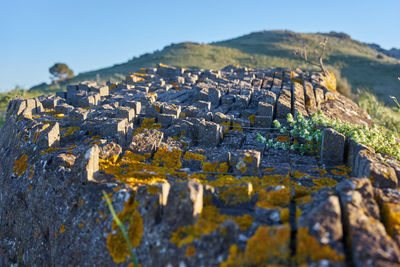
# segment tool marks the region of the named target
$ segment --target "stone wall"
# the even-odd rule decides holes
[[[126,229],[141,266],[250,266],[314,264],[318,266],[394,266],[400,264],[398,217],[400,207],[398,181],[400,168],[396,160],[390,160],[330,129],[325,129],[321,153],[301,155],[288,151],[269,148],[257,141],[256,134],[285,139],[272,125],[274,118],[284,123],[288,113],[300,113],[307,117],[318,110],[323,110],[328,116],[368,127],[373,123],[369,116],[350,100],[321,86],[319,74],[283,69],[253,69],[231,66],[218,70],[181,69],[160,64],[158,68],[146,69],[128,76],[124,82],[105,86],[90,82],[69,86],[66,92],[30,99],[13,99],[8,106],[6,122],[0,133],[0,265],[15,263],[24,265],[57,266],[129,265],[128,247],[108,209],[102,191],[107,193]]]

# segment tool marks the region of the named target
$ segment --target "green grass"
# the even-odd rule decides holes
[[[364,92],[359,93],[358,100],[357,100],[360,107],[366,111],[375,121],[379,125],[387,128],[399,134],[400,132],[400,109],[396,107],[388,107],[383,104],[383,102],[379,101],[377,97],[373,93],[362,91]],[[386,97],[390,100],[389,96]]]
[[[135,252],[134,251],[131,243],[129,239],[128,234],[125,227],[118,217],[115,211],[110,199],[104,190],[103,191],[103,195],[106,201],[108,207],[114,219],[121,231],[123,235],[125,240],[127,243],[128,249],[130,252],[130,256],[133,263],[135,267],[138,267],[138,263]]]

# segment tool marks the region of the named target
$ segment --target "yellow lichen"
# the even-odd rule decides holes
[[[254,113],[252,116],[251,114],[248,118],[250,121],[251,125],[254,125],[255,121],[255,119],[256,115]]]
[[[264,190],[259,191],[258,197],[258,201],[256,202],[256,206],[266,209],[281,208],[289,207],[288,206],[290,202],[290,190],[287,188],[283,188],[279,190],[268,191]]]
[[[240,123],[235,123],[237,122],[232,121],[232,130],[234,131],[238,131],[242,132],[243,131],[242,126]]]
[[[314,179],[312,180],[315,185],[317,185],[312,189],[317,190],[321,189],[319,188],[328,187],[333,187],[337,185],[338,183],[337,181],[331,178],[327,177],[323,177],[323,178]]]
[[[206,160],[206,156],[205,156],[201,154],[195,153],[188,151],[184,154],[184,159],[188,161],[193,160],[197,160],[203,162]]]
[[[303,173],[297,170],[295,170],[293,174],[292,174],[294,178],[295,178],[299,179],[304,177],[307,176],[307,173]]]
[[[399,204],[391,203],[383,203],[382,208],[382,216],[388,233],[393,237],[399,233],[400,231],[400,206]]]
[[[27,170],[28,166],[27,159],[28,159],[27,155],[24,154],[19,158],[14,161],[14,165],[13,172],[19,177]]]
[[[330,172],[334,175],[342,176],[346,176],[347,175],[347,171],[346,170],[342,170],[332,169]]]
[[[332,91],[336,91],[336,85],[337,87],[336,80],[335,76],[333,72],[327,72],[326,74],[322,75],[321,80],[322,78],[321,85]]]
[[[60,233],[64,233],[66,229],[65,230],[65,226],[61,224],[60,227],[59,233],[60,231]]]
[[[251,197],[254,193],[251,189],[250,191],[248,185],[243,185],[241,186],[232,186],[228,188],[224,189],[221,189],[218,195],[219,199],[221,199],[225,204],[226,205],[235,205],[247,202]]]
[[[307,228],[299,228],[297,234],[297,242],[295,259],[297,264],[309,264],[318,262],[322,260],[327,260],[331,262],[340,262],[345,260],[344,255],[333,249],[327,245],[321,245],[316,238],[310,235]]]
[[[186,249],[185,256],[186,258],[193,257],[195,254],[195,247],[192,245],[188,246]]]
[[[65,129],[66,131],[63,133],[63,137],[70,136],[68,135],[73,135],[75,132],[80,130],[80,127],[74,126],[70,127],[67,127],[69,128]],[[60,130],[65,130],[63,129]]]
[[[206,235],[211,233],[215,231],[220,225],[220,224],[229,219],[233,220],[238,224],[240,229],[243,230],[247,229],[252,224],[253,220],[252,216],[247,214],[240,216],[235,217],[223,214],[220,214],[219,209],[212,205],[205,205],[195,224],[181,227],[175,232],[173,232],[170,240],[172,243],[176,243],[178,247],[188,244],[192,243],[195,239],[199,239],[202,235]]]
[[[139,203],[134,200],[133,194],[129,199],[124,205],[124,210],[117,214],[117,215],[120,220],[125,226],[127,230],[128,237],[132,246],[135,247],[139,246],[140,244],[143,232],[143,222],[142,218],[137,210]],[[128,246],[118,225],[114,220],[112,223],[112,231],[116,231],[116,234],[109,234],[107,237],[107,248],[115,263],[120,263],[125,262],[129,254]]]
[[[220,267],[253,266],[289,266],[290,256],[290,229],[288,225],[281,226],[283,227],[271,226],[260,226],[252,237],[248,241],[244,252],[240,251],[236,244],[231,245],[229,252],[229,256],[227,260],[221,263]]]

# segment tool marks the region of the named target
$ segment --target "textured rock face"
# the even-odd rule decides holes
[[[397,187],[400,166],[397,162],[383,161],[370,149],[329,130],[324,131],[325,149],[318,154],[300,155],[290,151],[267,148],[256,140],[256,133],[287,140],[272,128],[272,120],[277,119],[284,123],[287,113],[309,115],[321,109],[330,116],[362,125],[369,125],[373,122],[353,102],[320,86],[317,75],[280,69],[252,69],[229,66],[219,71],[174,68],[160,64],[157,69],[144,69],[127,77],[124,82],[105,86],[90,82],[69,86],[66,92],[27,100],[15,99],[10,102],[7,113],[7,121],[0,131],[0,265],[17,264],[39,266],[125,266],[130,263],[128,245],[108,209],[102,191],[106,192],[111,200],[119,218],[124,225],[141,266],[301,266],[394,266],[399,265],[400,193]]]

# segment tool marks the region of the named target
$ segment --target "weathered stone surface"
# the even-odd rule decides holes
[[[302,104],[310,115],[315,88],[315,108],[321,107],[328,116],[363,125],[371,125],[368,116],[349,100],[320,86],[317,75],[282,68],[270,69],[253,69],[231,65],[221,70],[181,69],[160,64],[157,68],[144,68],[118,83],[107,82],[107,88],[94,82],[85,82],[70,86],[59,97],[45,96],[27,100],[17,98],[9,103],[6,122],[0,132],[0,265],[67,266],[124,266],[129,264],[129,252],[125,241],[107,206],[102,190],[108,195],[117,214],[125,227],[140,264],[144,266],[264,266],[271,265],[292,266],[398,265],[398,197],[397,180],[400,166],[394,158],[377,154],[367,147],[346,139],[343,153],[347,166],[324,161],[315,152],[307,151],[304,155],[288,150],[267,146],[259,141],[258,132],[264,138],[288,142],[288,137],[269,127],[273,118],[285,122],[288,112],[296,112]],[[368,179],[349,179],[350,175]],[[314,88],[307,81],[311,78]]]
[[[339,165],[343,163],[344,155],[345,140],[345,136],[331,128],[327,128],[323,130],[322,138],[321,151],[321,160],[326,163],[335,164],[339,164]]]
[[[380,221],[379,209],[374,199],[374,195],[372,186],[368,179],[354,179],[343,182],[336,188],[338,194],[343,208],[343,212],[345,232],[347,233],[346,240],[351,247],[352,257],[355,266],[394,266],[400,264],[400,253],[397,245],[387,234],[384,226]]]
[[[160,146],[161,142],[163,139],[164,134],[161,132],[156,130],[150,129],[151,130],[146,130],[143,132],[135,135],[129,145],[129,149],[135,152],[140,153],[150,153]]]

